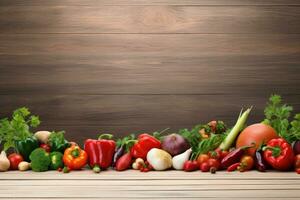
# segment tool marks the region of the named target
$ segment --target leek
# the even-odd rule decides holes
[[[223,150],[228,150],[232,145],[240,132],[244,127],[250,112],[252,108],[253,107],[249,108],[246,111],[242,113],[242,109],[241,111],[238,119],[236,123],[232,129],[231,129],[229,133],[220,145],[219,148]]]

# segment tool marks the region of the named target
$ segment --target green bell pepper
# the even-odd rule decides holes
[[[18,153],[22,155],[24,160],[29,162],[30,161],[29,156],[33,150],[34,150],[39,147],[39,143],[37,139],[34,137],[28,137],[23,140],[17,140],[15,143],[15,147]]]
[[[63,154],[60,152],[53,152],[50,154],[50,158],[51,162],[50,165],[50,169],[55,170],[59,169],[57,168],[62,168],[64,167],[63,158]]]

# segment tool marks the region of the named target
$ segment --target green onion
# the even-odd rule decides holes
[[[241,111],[238,119],[236,123],[224,140],[220,145],[220,149],[224,150],[228,150],[232,145],[234,142],[236,138],[240,132],[244,127],[247,120],[249,114],[252,108],[253,107],[249,108],[244,112],[242,114],[242,109]]]

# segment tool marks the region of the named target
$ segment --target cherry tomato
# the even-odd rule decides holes
[[[210,168],[212,168],[212,167],[216,169],[219,169],[220,165],[220,163],[217,159],[211,158],[207,161],[207,162]]]
[[[254,160],[251,156],[247,155],[246,155],[242,157],[240,161],[240,171],[246,171],[252,169],[252,168],[254,165]]]
[[[210,157],[208,156],[210,155],[204,154],[200,154],[197,159],[198,164],[201,165],[203,163],[208,161]]]
[[[203,172],[208,172],[210,170],[210,166],[209,165],[207,162],[203,162],[200,166],[200,170]]]
[[[13,153],[9,155],[8,158],[8,159],[10,163],[10,169],[13,170],[17,170],[18,168],[19,163],[23,161],[23,157],[19,154],[15,153]]]
[[[300,168],[300,154],[299,154],[295,156],[295,169],[296,169]]]
[[[298,168],[297,170],[296,168],[296,173],[299,174],[300,174],[300,168]]]
[[[222,151],[220,149],[216,149],[216,150],[209,152],[210,159],[211,158],[218,159],[218,160],[223,158],[221,158],[222,154]]]
[[[51,149],[50,145],[46,144],[42,144],[41,143],[40,148],[43,148],[46,152],[50,152],[51,150]]]

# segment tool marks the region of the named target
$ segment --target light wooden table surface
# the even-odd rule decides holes
[[[261,173],[254,171],[242,173],[236,172],[218,172],[215,174],[196,172],[171,171],[142,173],[138,171],[129,170],[124,172],[108,171],[104,171],[99,174],[95,174],[90,170],[85,170],[81,171],[76,171],[66,174],[60,173],[53,171],[39,173],[35,173],[31,171],[23,172],[13,171],[0,173],[0,199],[46,199],[48,200],[53,199],[57,200],[66,199],[172,199],[229,199],[278,199],[300,199],[300,176],[293,172],[271,172]]]

